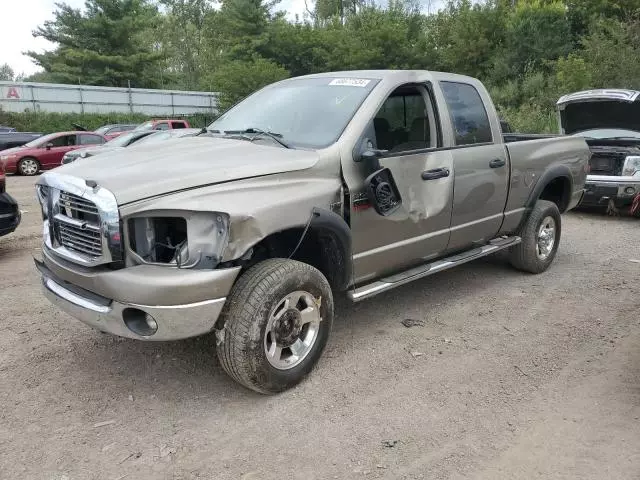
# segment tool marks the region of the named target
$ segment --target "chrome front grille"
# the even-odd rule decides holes
[[[69,217],[87,221],[97,225],[99,225],[99,208],[92,202],[79,196],[66,192],[60,192],[59,203],[61,207]]]
[[[122,257],[122,250],[118,209],[115,197],[107,190],[94,185],[88,186],[85,181],[77,178],[48,172],[39,179],[37,190],[38,197],[43,207],[44,227],[44,242],[47,247],[60,256],[75,263],[87,266],[93,266],[120,261]]]
[[[66,216],[59,214],[54,217],[54,229],[57,240],[62,245],[70,249],[87,255],[93,258],[99,258],[102,254],[102,242],[101,231],[99,225],[91,225],[85,222],[74,222]]]

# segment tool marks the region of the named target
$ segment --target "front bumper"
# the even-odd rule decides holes
[[[42,285],[45,296],[62,310],[86,324],[103,332],[134,339],[156,341],[178,340],[205,334],[212,331],[224,305],[227,296],[239,272],[239,268],[204,271],[174,269],[160,266],[147,268],[133,267],[110,271],[104,270],[93,272],[89,269],[75,271],[65,267],[67,263],[55,258],[44,249],[43,260],[33,259],[42,275]],[[154,333],[141,334],[139,329],[128,321],[130,312],[151,316],[157,327]]]
[[[21,219],[21,213],[17,203],[7,192],[0,194],[0,236],[8,234],[14,231],[20,223]]]
[[[612,199],[618,207],[632,204],[633,199],[640,191],[640,177],[592,175],[588,175],[586,180],[585,189],[585,194],[580,205],[583,206],[606,206]]]

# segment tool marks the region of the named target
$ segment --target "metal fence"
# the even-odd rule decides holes
[[[217,115],[217,94],[210,92],[194,92],[169,90],[105,87],[97,87],[93,86],[0,81],[0,108],[9,112],[22,112],[26,110],[65,113],[120,113],[175,116],[199,114],[210,115]]]

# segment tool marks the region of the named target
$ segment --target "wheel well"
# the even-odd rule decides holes
[[[557,177],[548,183],[541,192],[539,199],[551,201],[557,205],[560,212],[562,213],[566,211],[569,205],[571,190],[571,185],[569,180],[567,177],[561,176],[562,177]]]
[[[242,266],[246,269],[268,258],[290,258],[308,264],[318,269],[327,279],[332,288],[340,290],[345,289],[344,280],[345,272],[350,271],[345,263],[352,259],[346,258],[339,247],[338,238],[329,232],[309,228],[306,232],[304,227],[289,229],[272,234],[266,237],[253,247],[250,259]]]

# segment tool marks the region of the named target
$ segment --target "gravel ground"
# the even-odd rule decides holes
[[[40,220],[31,178],[8,177],[8,190],[18,199],[25,214],[18,230],[0,241],[0,479],[359,479],[534,479],[639,479],[640,472],[640,262],[639,225],[637,220],[582,213],[564,215],[562,245],[553,267],[542,276],[517,273],[496,259],[475,262],[407,286],[355,306],[338,298],[335,327],[327,350],[313,374],[297,388],[278,396],[263,397],[242,388],[226,377],[217,362],[210,337],[157,345],[102,335],[57,310],[42,297],[31,255],[39,253]],[[400,322],[406,319],[423,321],[409,329]]]

